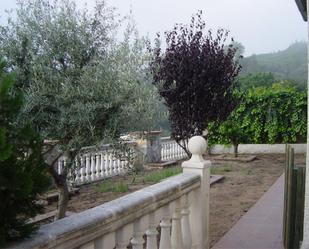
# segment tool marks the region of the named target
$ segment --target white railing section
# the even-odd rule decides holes
[[[124,174],[126,174],[130,166],[127,160],[121,160],[115,156],[114,150],[111,145],[106,144],[99,147],[85,147],[77,158],[74,163],[75,165],[74,169],[76,169],[74,173],[69,175],[69,179],[76,186],[89,183],[94,182],[114,176]],[[187,158],[186,152],[173,140],[168,137],[161,137],[161,162],[176,160],[181,160]],[[57,169],[58,172],[61,173],[68,162],[64,156],[58,160]],[[133,142],[126,142],[132,149],[131,153],[135,151],[134,146],[137,144]]]
[[[129,166],[127,160],[121,159],[115,155],[115,152],[111,146],[107,144],[108,145],[103,145],[99,148],[93,147],[88,147],[84,148],[80,154],[76,159],[74,163],[75,165],[74,169],[76,169],[74,173],[69,175],[69,179],[76,185],[80,185],[97,181],[108,178],[114,176],[127,173]],[[57,172],[61,173],[68,162],[66,158],[63,156],[58,160],[57,167]],[[132,147],[132,151],[135,143],[128,143]]]
[[[175,140],[173,140],[169,137],[162,137],[161,140],[161,160],[164,161],[179,160],[184,159],[188,157],[186,153],[181,146],[178,145]]]
[[[193,137],[189,143],[189,149],[193,155],[191,159],[183,163],[183,173],[151,186],[99,206],[41,227],[37,234],[22,243],[11,246],[10,249],[46,248],[87,249],[126,249],[129,244],[135,249],[191,249],[202,249],[209,248],[209,231],[208,227],[209,199],[209,172],[210,162],[203,160],[201,155],[206,149],[206,141],[201,137]]]

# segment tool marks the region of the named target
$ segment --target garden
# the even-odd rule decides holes
[[[208,153],[217,143],[233,147],[234,153],[224,160],[210,153],[203,157],[212,162],[210,174],[223,176],[218,182],[211,184],[210,193],[210,246],[219,240],[246,211],[253,205],[284,171],[284,156],[269,154],[257,155],[248,161],[241,160],[238,148],[239,144],[265,144],[302,143],[306,141],[307,123],[307,94],[288,80],[276,79],[270,74],[259,73],[240,77],[242,57],[239,44],[233,40],[226,29],[208,30],[201,11],[193,15],[189,24],[175,24],[174,28],[157,37],[154,41],[139,36],[132,15],[121,17],[103,1],[98,1],[92,12],[77,7],[74,1],[27,0],[19,3],[13,18],[9,19],[7,25],[0,27],[0,245],[21,240],[35,234],[41,225],[53,222],[98,206],[182,173],[181,163],[185,158],[177,158],[172,166],[159,168],[150,167],[149,149],[156,144],[152,141],[145,147],[139,147],[140,140],[124,140],[136,131],[144,138],[156,129],[169,136],[177,146],[168,145],[167,154],[184,153],[187,160],[192,156],[187,144],[192,136],[201,136],[208,141]],[[304,164],[304,155],[296,155],[296,164]],[[86,184],[75,184],[83,180]],[[167,156],[164,161],[171,161]]]

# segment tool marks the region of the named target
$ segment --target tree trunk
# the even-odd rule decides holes
[[[67,182],[65,179],[60,185],[56,184],[59,192],[58,207],[57,212],[55,216],[55,220],[61,219],[65,217],[66,212],[68,204],[69,198],[69,192]]]
[[[59,175],[57,171],[55,170],[55,166],[49,165],[48,166],[49,171],[53,178],[58,191],[59,192],[58,205],[57,214],[56,212],[55,220],[61,219],[65,217],[65,214],[67,209],[69,198],[69,191],[67,183],[67,174],[63,174]]]
[[[55,218],[55,220],[61,219],[65,217],[65,214],[67,209],[69,198],[69,190],[67,180],[67,170],[68,169],[64,168],[62,173],[59,174],[56,169],[57,167],[58,160],[63,154],[58,148],[57,144],[55,145],[54,145],[44,153],[44,157],[45,161],[48,166],[48,170],[51,175],[58,190],[59,191],[58,208]],[[70,157],[71,158],[75,158],[76,154],[76,153]]]
[[[235,158],[238,157],[238,144],[233,144],[234,150],[234,156]]]

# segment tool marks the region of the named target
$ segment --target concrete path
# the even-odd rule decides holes
[[[282,175],[261,198],[222,238],[211,249],[283,249],[282,239],[283,207],[284,185],[284,175]]]

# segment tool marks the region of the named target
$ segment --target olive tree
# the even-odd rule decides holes
[[[46,161],[50,172],[60,193],[57,218],[64,218],[68,200],[68,187],[67,178],[69,173],[74,174],[74,162],[83,146],[95,144],[112,139],[118,136],[123,126],[126,108],[134,96],[133,82],[122,77],[122,65],[127,58],[117,57],[119,53],[115,42],[114,35],[119,22],[113,9],[107,7],[105,1],[97,1],[93,11],[89,12],[85,9],[78,9],[73,1],[27,0],[29,1],[19,1],[15,19],[10,19],[7,26],[1,27],[0,50],[8,62],[11,69],[16,70],[17,86],[25,93],[25,105],[19,121],[28,120],[44,138],[49,141],[47,145]],[[66,156],[69,161],[61,173],[56,170],[56,162],[62,156]]]
[[[235,56],[237,49],[230,41],[228,47],[224,46],[228,38],[228,31],[220,29],[215,32],[211,30],[207,31],[200,11],[196,15],[192,17],[190,25],[177,24],[171,31],[165,32],[166,45],[164,51],[161,47],[160,36],[156,41],[154,48],[149,48],[153,56],[150,65],[153,76],[153,83],[157,88],[159,93],[168,109],[171,126],[171,136],[189,153],[187,149],[187,141],[193,135],[202,134],[207,127],[208,123],[212,121],[221,121],[225,119],[235,107],[233,99],[234,80],[240,70],[240,66]]]
[[[160,101],[156,88],[152,84],[148,65],[150,57],[146,47],[147,40],[143,37],[139,36],[133,17],[129,15],[128,20],[128,24],[124,33],[124,39],[114,46],[115,57],[119,63],[117,63],[120,81],[129,83],[131,87],[132,101],[128,102],[125,108],[123,117],[122,128],[123,132],[136,131],[149,131],[155,129],[160,129],[160,122],[164,122],[166,118],[164,114],[164,107],[162,101]]]

